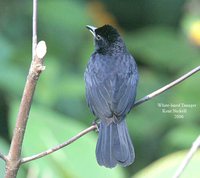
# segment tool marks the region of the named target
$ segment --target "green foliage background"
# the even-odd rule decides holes
[[[137,61],[140,75],[137,98],[138,99],[167,84],[193,68],[199,65],[200,54],[199,47],[194,45],[187,37],[188,30],[194,18],[200,20],[199,9],[193,6],[197,1],[171,0],[161,0],[148,1],[144,0],[124,1],[117,0],[101,1],[74,1],[70,0],[46,1],[41,0],[38,4],[38,39],[46,41],[48,50],[45,60],[46,70],[42,73],[37,86],[26,132],[23,148],[23,156],[28,156],[47,149],[66,140],[90,125],[94,119],[85,102],[85,92],[83,74],[88,60],[93,50],[93,39],[84,26],[88,24],[99,26],[108,23],[115,25],[120,31],[130,51]],[[46,177],[61,178],[83,178],[96,177],[123,178],[132,177],[136,178],[149,177],[160,177],[159,172],[166,172],[166,177],[171,177],[179,162],[172,164],[173,160],[177,158],[181,161],[184,154],[177,151],[189,148],[194,140],[199,135],[200,125],[200,75],[196,74],[186,81],[153,99],[133,109],[127,117],[128,126],[134,145],[136,153],[136,159],[134,164],[127,168],[118,167],[111,170],[98,166],[95,157],[95,148],[97,137],[96,133],[90,133],[69,146],[47,157],[23,165],[17,177],[24,178]],[[20,100],[31,60],[32,6],[32,1],[6,1],[0,0],[0,151],[7,154]],[[174,114],[166,114],[158,107],[158,103],[175,104],[183,103],[188,104],[196,104],[196,108],[188,109],[183,119],[176,119]],[[196,175],[200,158],[198,154],[185,173],[185,178],[190,177],[188,171]],[[5,166],[0,159],[0,177],[3,177]],[[186,6],[195,8],[187,11]]]

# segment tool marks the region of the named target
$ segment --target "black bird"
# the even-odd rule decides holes
[[[95,50],[89,61],[84,75],[86,86],[86,99],[89,107],[95,116],[100,120],[99,129],[99,135],[96,150],[96,156],[98,164],[109,168],[113,168],[118,164],[124,167],[128,166],[133,163],[135,156],[134,149],[128,131],[125,119],[126,115],[131,109],[135,101],[136,91],[138,80],[138,73],[136,64],[134,59],[127,49],[122,39],[116,29],[109,25],[105,25],[99,28],[91,26],[86,26],[94,36],[95,46]]]

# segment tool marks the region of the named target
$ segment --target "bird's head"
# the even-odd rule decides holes
[[[97,28],[92,26],[87,25],[86,27],[88,28],[93,35],[94,37],[96,50],[103,52],[106,52],[112,49],[112,50],[116,50],[123,49],[125,45],[124,44],[124,43],[116,29],[114,28],[110,25],[105,25],[101,27]]]

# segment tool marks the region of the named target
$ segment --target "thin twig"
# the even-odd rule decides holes
[[[79,133],[78,134],[67,141],[52,148],[38,154],[28,157],[22,159],[21,162],[21,163],[25,163],[30,161],[35,160],[50,154],[70,144],[82,136],[97,128],[97,125],[92,125],[83,131]],[[187,78],[194,74],[200,70],[200,66],[197,67],[184,75],[178,79],[171,83],[159,89],[148,95],[137,101],[134,105],[134,107],[135,107],[149,100],[165,91],[174,86],[183,81]]]
[[[7,161],[7,159],[5,155],[0,152],[0,158],[1,158],[5,161]]]
[[[37,46],[37,0],[33,0],[33,11],[32,26],[32,60],[34,60],[36,48]]]
[[[92,131],[93,130],[97,129],[97,126],[95,125],[93,125],[91,126],[77,134],[77,135],[71,138],[67,141],[54,147],[49,149],[45,151],[40,153],[33,156],[28,157],[21,159],[21,162],[22,164],[36,159],[43,157],[52,153],[72,143],[84,135]]]
[[[198,137],[193,143],[191,148],[182,162],[178,168],[174,176],[172,177],[175,178],[179,178],[182,173],[186,167],[189,163],[191,159],[198,149],[199,147],[200,149],[200,134]]]
[[[178,84],[186,79],[197,72],[200,71],[200,66],[199,66],[195,68],[189,72],[182,76],[176,80],[161,88],[146,96],[142,98],[136,102],[135,101],[134,107],[143,103],[162,93]]]

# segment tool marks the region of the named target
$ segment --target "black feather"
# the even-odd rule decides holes
[[[135,156],[133,146],[128,131],[125,120],[125,116],[131,109],[135,101],[136,91],[138,80],[138,73],[136,64],[134,59],[128,51],[122,39],[116,29],[109,25],[106,25],[95,30],[95,34],[102,36],[99,38],[95,38],[95,51],[92,55],[89,61],[84,75],[86,86],[86,98],[88,105],[95,116],[100,119],[99,136],[96,149],[97,162],[101,165],[111,168],[119,164],[125,167],[131,164],[134,160]]]

